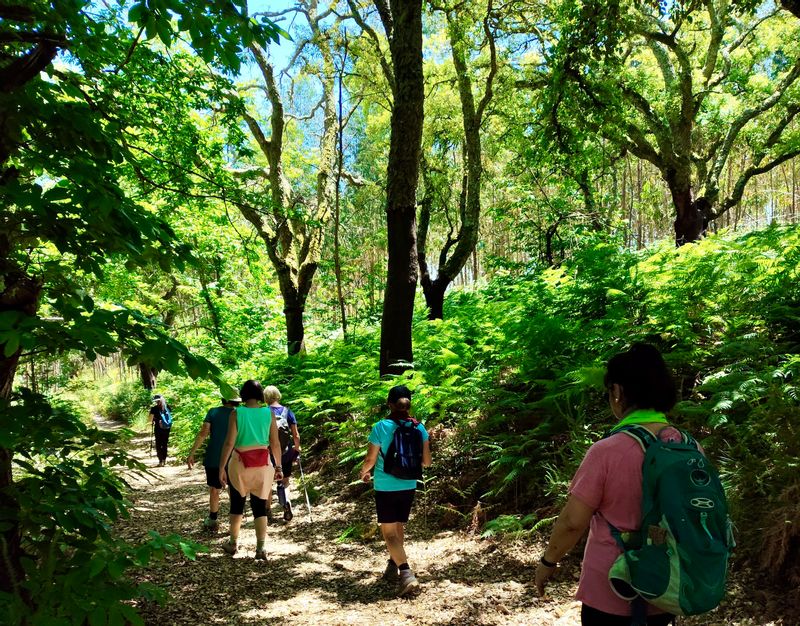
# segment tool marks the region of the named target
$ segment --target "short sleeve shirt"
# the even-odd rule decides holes
[[[641,516],[643,450],[637,440],[624,433],[618,433],[597,442],[590,447],[572,481],[569,493],[594,510],[584,554],[580,580],[576,596],[580,601],[597,610],[616,615],[631,615],[630,603],[616,595],[612,590],[608,580],[608,572],[621,551],[610,532],[609,523],[624,533],[639,528]],[[680,440],[680,434],[677,429],[670,427],[661,432],[661,440]],[[650,606],[649,611],[654,614],[660,612]]]
[[[276,419],[280,420],[281,418],[285,417],[289,425],[290,426],[298,424],[295,414],[289,408],[282,405],[277,406],[271,406],[269,407]]]
[[[233,409],[229,407],[221,406],[210,409],[205,417],[204,422],[210,424],[210,435],[204,457],[203,466],[210,468],[218,468],[220,465],[220,458],[226,435],[228,426],[228,419]]]
[[[385,418],[374,425],[368,439],[369,443],[380,446],[381,452],[378,456],[374,472],[374,490],[379,491],[403,491],[416,489],[418,481],[397,478],[383,471],[384,457],[392,441],[397,425],[393,420]],[[422,434],[423,442],[428,440],[429,436],[423,424],[418,424],[418,428]]]

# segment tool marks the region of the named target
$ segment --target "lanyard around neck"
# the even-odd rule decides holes
[[[636,410],[626,416],[612,428],[612,432],[629,425],[634,425],[650,423],[660,423],[667,424],[669,423],[664,413],[653,410]]]

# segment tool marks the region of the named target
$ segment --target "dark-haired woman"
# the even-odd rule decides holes
[[[377,516],[390,558],[383,575],[384,580],[397,583],[399,597],[409,594],[419,588],[417,580],[407,561],[404,545],[404,526],[408,521],[418,481],[398,478],[384,471],[384,458],[394,437],[395,430],[399,427],[400,422],[410,420],[411,392],[406,386],[394,386],[389,392],[387,401],[391,414],[374,425],[368,439],[368,448],[366,457],[360,473],[361,481],[370,482],[370,470],[374,469],[374,486]],[[420,431],[423,446],[421,463],[424,468],[431,465],[431,455],[427,432],[420,422],[414,426]]]
[[[277,427],[269,408],[263,406],[264,394],[260,383],[254,380],[247,380],[241,388],[240,395],[243,404],[231,412],[228,422],[228,429],[220,460],[219,480],[223,487],[229,482],[230,504],[230,538],[222,547],[224,551],[232,555],[238,550],[238,539],[246,497],[250,493],[250,502],[253,513],[257,540],[255,559],[266,559],[267,503],[271,493],[273,478],[279,481],[282,477],[282,467],[278,464],[273,470],[268,452],[272,450],[273,458],[280,459],[280,447]]]
[[[593,444],[587,452],[571,483],[568,500],[555,523],[548,545],[536,569],[535,584],[541,596],[559,560],[570,551],[589,527],[578,590],[576,596],[582,603],[582,626],[630,626],[632,605],[617,595],[609,585],[608,574],[611,566],[621,552],[610,531],[609,524],[624,532],[638,530],[641,514],[643,449],[633,438],[623,433],[615,433]],[[673,379],[659,351],[649,344],[634,344],[628,351],[615,356],[608,362],[605,380],[611,411],[619,421],[615,428],[630,424],[639,424],[663,440],[681,441],[681,433],[667,423],[666,413],[675,405],[676,395]],[[664,626],[672,622],[674,617],[648,605],[647,625]]]

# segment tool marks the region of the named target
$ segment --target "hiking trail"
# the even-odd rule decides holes
[[[171,456],[166,467],[158,468],[156,458],[148,454],[149,434],[138,434],[130,441],[131,454],[148,465],[151,475],[129,475],[131,516],[117,524],[118,534],[135,543],[146,539],[150,529],[165,535],[173,533],[210,547],[193,561],[176,554],[131,573],[134,580],[160,583],[171,595],[164,606],[140,602],[139,610],[147,625],[248,624],[337,625],[495,625],[571,626],[580,624],[580,605],[573,597],[579,574],[579,558],[570,557],[548,589],[549,598],[538,598],[532,585],[534,566],[542,548],[528,540],[484,540],[466,532],[425,529],[420,493],[405,534],[409,560],[420,582],[422,592],[410,599],[396,599],[393,587],[379,580],[388,556],[375,523],[372,494],[347,498],[349,475],[334,483],[315,482],[323,496],[313,509],[313,523],[309,522],[305,501],[293,475],[294,520],[284,524],[275,498],[272,510],[278,520],[268,528],[266,561],[254,561],[255,539],[252,514],[247,503],[237,556],[226,556],[218,546],[227,536],[228,494],[221,495],[220,531],[211,534],[200,525],[207,512],[208,497],[202,463],[191,469]],[[746,594],[735,579],[723,607],[711,614],[681,621],[684,626],[717,626],[786,625],[790,622],[772,616],[784,614],[769,594]],[[339,540],[344,532],[358,526],[357,537]],[[114,428],[113,423],[98,419],[100,428]]]

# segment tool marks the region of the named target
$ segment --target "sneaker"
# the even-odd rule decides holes
[[[391,559],[387,561],[387,565],[383,574],[381,578],[385,581],[394,584],[398,583],[398,577],[399,579],[398,568],[397,566]]]
[[[293,514],[291,504],[287,502],[284,506],[283,509],[284,507],[283,519],[287,522],[292,520],[293,518]]]
[[[402,597],[415,592],[419,589],[419,584],[412,570],[403,570],[399,571],[398,592],[398,596]]]
[[[210,517],[206,517],[202,523],[204,528],[209,531],[216,531],[218,528],[218,519],[211,519]]]
[[[266,560],[267,558],[266,554],[266,550],[262,548],[261,550],[256,550],[254,559],[258,560]]]
[[[228,540],[221,545],[222,550],[226,553],[232,556],[236,554],[238,550],[237,544]]]

